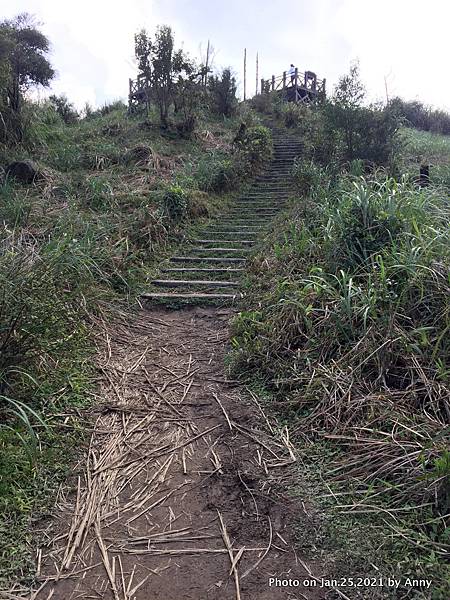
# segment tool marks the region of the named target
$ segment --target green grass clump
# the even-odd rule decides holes
[[[449,436],[443,425],[450,419],[450,303],[450,263],[449,208],[446,195],[440,188],[419,189],[408,178],[398,181],[376,172],[369,178],[344,175],[334,182],[328,178],[321,185],[316,178],[308,196],[296,204],[278,223],[269,248],[254,257],[249,273],[247,309],[234,318],[232,359],[234,371],[253,375],[264,382],[284,411],[292,434],[316,443],[324,441],[334,448],[324,476],[339,493],[350,494],[345,503],[354,512],[384,511],[387,537],[397,538],[399,529],[410,540],[421,557],[416,568],[421,573],[433,573],[436,589],[444,589],[445,574],[441,561],[450,541],[448,523],[450,473],[447,454]],[[412,567],[400,560],[399,570]]]
[[[246,179],[255,175],[272,155],[272,141],[269,129],[260,125],[252,125],[247,127],[241,136],[235,140],[234,152],[230,152],[230,148],[213,151],[204,157],[199,162],[194,176],[199,188],[204,191],[221,193],[235,189]]]
[[[216,151],[205,157],[199,162],[195,176],[198,185],[201,190],[209,192],[225,192],[234,189],[239,182],[240,174],[239,169],[235,161],[226,153],[222,151]]]

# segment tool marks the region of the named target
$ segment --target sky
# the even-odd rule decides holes
[[[235,73],[242,93],[244,48],[247,48],[247,96],[254,95],[256,86],[256,52],[259,56],[259,79],[281,74],[293,62],[301,71],[310,70],[327,80],[327,89],[331,90],[341,75],[347,72],[352,61],[359,59],[361,74],[371,101],[385,101],[387,97],[400,96],[408,100],[419,100],[445,110],[450,110],[450,79],[447,75],[450,56],[448,27],[450,22],[450,2],[445,0],[128,0],[1,0],[0,21],[26,11],[35,16],[51,43],[51,61],[57,73],[51,89],[51,93],[64,94],[80,109],[88,102],[95,107],[118,98],[127,99],[129,77],[136,77],[136,68],[133,57],[135,32],[143,28],[152,33],[158,24],[167,24],[173,28],[177,47],[182,47],[195,59],[205,53],[208,38],[215,50],[213,66],[218,69],[230,66]]]

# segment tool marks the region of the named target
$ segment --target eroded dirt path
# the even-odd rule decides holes
[[[264,414],[258,402],[241,385],[226,380],[224,366],[230,310],[214,308],[192,308],[176,311],[161,309],[143,311],[134,319],[117,323],[107,342],[101,362],[101,403],[93,416],[94,430],[78,479],[78,490],[59,499],[58,514],[51,530],[56,536],[43,551],[40,579],[43,587],[34,598],[62,600],[104,598],[118,600],[232,600],[324,598],[320,589],[269,587],[269,577],[308,577],[304,559],[294,552],[292,525],[302,507],[285,493],[296,462],[286,432],[276,430]]]

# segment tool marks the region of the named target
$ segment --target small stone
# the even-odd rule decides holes
[[[38,165],[31,160],[25,159],[26,160],[13,162],[6,168],[6,176],[12,178],[21,183],[30,184],[41,177],[41,173]]]

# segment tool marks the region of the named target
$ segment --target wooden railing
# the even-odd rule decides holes
[[[148,108],[150,97],[150,84],[148,79],[144,75],[139,75],[136,80],[129,79],[129,111],[133,112],[137,111],[140,107],[145,106]]]
[[[326,93],[326,79],[318,79],[315,73],[311,71],[300,72],[296,67],[294,73],[290,74],[285,71],[282,75],[278,76],[272,75],[271,79],[261,79],[261,94],[279,91],[283,93],[287,100],[306,103],[325,99]]]

